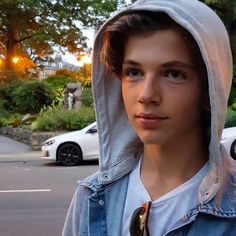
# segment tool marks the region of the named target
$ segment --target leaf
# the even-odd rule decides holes
[[[92,0],[54,0],[56,1],[46,0],[41,1],[35,0],[16,0],[12,1],[8,0],[0,0],[0,40],[5,47],[5,56],[9,57],[11,52],[15,51],[15,53],[25,52],[27,55],[29,51],[42,57],[53,53],[52,47],[56,45],[64,48],[71,52],[77,52],[86,45],[85,42],[86,39],[83,35],[81,29],[96,25],[97,21],[100,20],[104,21],[112,12],[116,10],[119,4],[124,4],[124,0]]]

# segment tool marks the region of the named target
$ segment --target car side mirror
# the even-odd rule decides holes
[[[88,130],[87,133],[93,134],[97,132],[97,128],[92,128]]]

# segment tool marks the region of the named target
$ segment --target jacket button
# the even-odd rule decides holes
[[[106,179],[108,179],[108,174],[104,174],[103,177]]]
[[[100,206],[103,206],[104,205],[104,201],[103,200],[99,200],[98,202]]]

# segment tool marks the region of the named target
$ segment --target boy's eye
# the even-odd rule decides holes
[[[126,75],[124,76],[133,77],[141,76],[144,74],[138,69],[132,68],[127,68],[129,69],[126,69],[124,74]]]
[[[176,70],[170,70],[166,72],[165,76],[172,80],[180,80],[185,78],[184,74],[180,71]]]

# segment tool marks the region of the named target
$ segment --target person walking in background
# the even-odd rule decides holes
[[[232,80],[232,59],[228,36],[222,21],[209,7],[197,0],[140,0],[119,12],[108,20],[99,31],[95,40],[93,56],[93,84],[100,148],[99,171],[80,182],[69,209],[63,231],[63,236],[80,235],[137,236],[141,235],[160,236],[200,235],[229,236],[236,235],[236,194],[235,190],[236,176],[236,166],[234,160],[228,156],[220,141],[224,124],[228,97]]]

